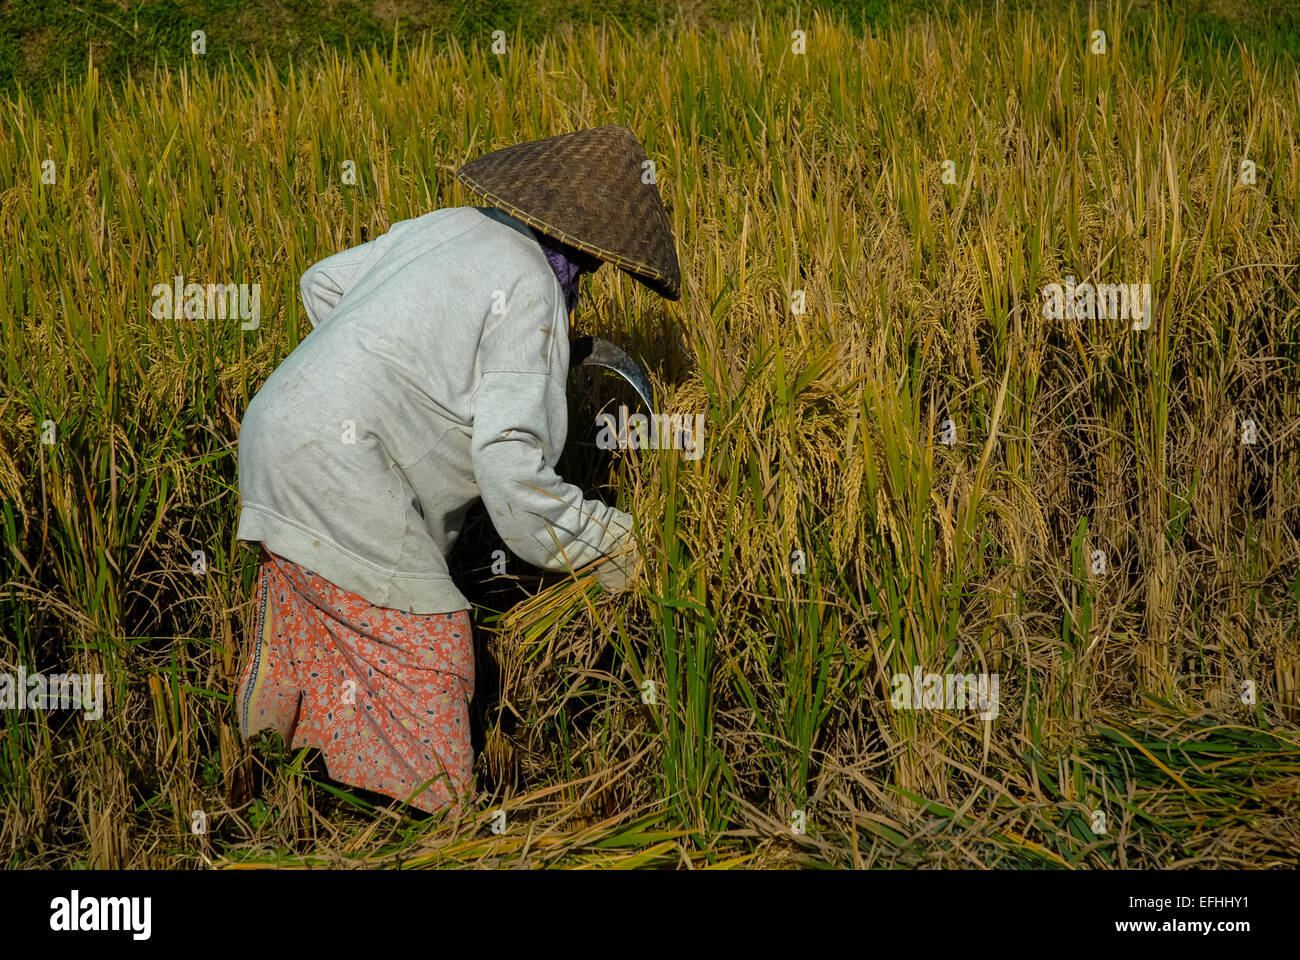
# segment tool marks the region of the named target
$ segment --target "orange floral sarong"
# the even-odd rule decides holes
[[[296,564],[264,549],[257,590],[257,614],[251,655],[237,693],[240,733],[246,740],[264,728],[278,731],[292,750],[305,746],[321,749],[331,779],[410,802],[428,813],[444,808],[468,790],[473,764],[468,707],[475,686],[469,612],[412,614],[373,605]]]

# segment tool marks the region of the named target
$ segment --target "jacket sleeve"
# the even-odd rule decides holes
[[[402,221],[392,226],[386,233],[372,240],[334,254],[312,265],[303,275],[300,281],[300,292],[307,315],[314,328],[320,326],[346,294],[367,271],[391,243],[394,237],[404,230],[410,221]]]
[[[631,516],[598,500],[586,500],[579,488],[562,480],[553,468],[568,432],[565,389],[568,361],[568,319],[552,276],[521,283],[510,291],[503,316],[490,316],[480,346],[481,379],[476,392],[471,450],[476,481],[492,522],[508,547],[519,557],[544,569],[559,571],[584,566],[620,548],[632,528]]]

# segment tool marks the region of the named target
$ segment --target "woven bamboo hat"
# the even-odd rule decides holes
[[[646,153],[630,128],[608,125],[502,148],[473,160],[456,171],[457,178],[496,207],[553,238],[621,268],[663,296],[674,301],[680,297],[680,271],[668,217],[656,186],[642,181]]]

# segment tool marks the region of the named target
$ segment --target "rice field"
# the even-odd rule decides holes
[[[103,712],[0,710],[0,862],[10,867],[223,868],[282,866],[1267,868],[1300,866],[1300,83],[1294,61],[1205,37],[1178,19],[1102,6],[1065,15],[955,11],[864,33],[825,16],[649,31],[567,26],[538,44],[507,35],[505,53],[428,34],[406,47],[323,56],[281,75],[268,60],[245,69],[211,56],[109,85],[96,75],[4,99],[0,136],[0,337],[0,672],[103,674]],[[437,207],[480,203],[452,178],[461,162],[498,147],[607,122],[630,125],[647,148],[678,239],[684,296],[670,304],[609,267],[585,281],[575,332],[609,338],[643,361],[668,412],[706,417],[703,453],[596,449],[593,415],[620,388],[575,373],[563,474],[636,515],[647,569],[632,593],[608,596],[589,579],[490,569],[499,541],[484,513],[474,513],[453,558],[459,586],[475,602],[477,801],[468,812],[429,818],[330,781],[316,755],[238,736],[232,701],[251,616],[256,553],[236,540],[238,425],[251,396],[310,329],[296,285],[310,263]],[[154,285],[260,284],[258,320],[156,317]],[[929,674],[995,678],[992,708],[932,701]],[[1095,289],[1124,284],[1132,317]],[[1059,317],[1044,289],[1074,293]]]

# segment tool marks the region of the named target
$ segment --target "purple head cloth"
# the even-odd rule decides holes
[[[572,312],[576,304],[581,275],[594,269],[591,264],[594,259],[533,229],[534,234],[559,282],[565,298],[567,311]]]

